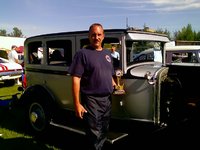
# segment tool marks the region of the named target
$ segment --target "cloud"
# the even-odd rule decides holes
[[[116,7],[125,9],[141,11],[151,11],[168,12],[175,11],[192,10],[196,10],[200,8],[200,1],[198,0],[173,0],[175,1],[167,0],[142,0],[138,1],[134,0],[103,0],[109,3],[116,4]]]
[[[167,0],[151,0],[152,4],[154,4],[154,6],[155,6],[157,10],[162,11],[175,11],[188,10],[192,10],[199,9],[200,7],[200,1],[198,0],[173,0],[175,1]]]

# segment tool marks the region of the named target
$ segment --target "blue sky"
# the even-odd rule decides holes
[[[173,33],[174,32],[180,30],[184,27],[191,23],[193,30],[200,32],[200,0],[130,0],[1,0],[0,11],[0,29],[5,29],[8,33],[12,32],[13,27],[18,27],[26,37],[28,37],[40,34],[59,32],[68,31],[83,30],[87,30],[92,23],[97,22],[101,23],[104,27],[108,29],[119,28],[126,28],[126,25],[138,28],[143,28],[144,25],[154,29],[166,29]]]

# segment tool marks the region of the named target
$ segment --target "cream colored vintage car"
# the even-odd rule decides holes
[[[183,45],[181,46],[175,46],[167,47],[165,52],[166,54],[166,62],[167,64],[171,64],[188,65],[198,65],[199,62],[200,64],[200,45]]]

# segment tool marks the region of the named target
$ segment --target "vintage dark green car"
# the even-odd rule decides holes
[[[110,130],[108,141],[112,143],[132,133],[156,130],[159,130],[168,126],[180,123],[188,117],[188,99],[200,99],[198,88],[194,88],[194,84],[200,82],[199,77],[200,71],[195,72],[199,68],[179,68],[179,66],[173,66],[165,64],[165,44],[170,42],[166,35],[129,28],[130,29],[113,29],[105,30],[104,48],[110,49],[113,43],[117,44],[117,50],[120,55],[118,66],[113,66],[117,69],[115,78],[118,85],[118,93],[113,93],[112,114]],[[73,131],[81,134],[85,134],[80,121],[76,119],[73,104],[71,85],[72,81],[70,75],[67,71],[71,63],[75,52],[89,43],[88,38],[88,31],[78,31],[76,32],[68,32],[40,35],[27,38],[24,47],[24,66],[27,86],[24,90],[20,100],[26,113],[27,123],[31,129],[37,133],[42,133],[50,125],[52,125]],[[55,49],[59,50],[63,53],[64,60],[54,62],[49,58]],[[137,56],[147,51],[151,49],[151,59],[140,59],[140,61],[135,61]],[[39,61],[32,62],[33,54]],[[43,49],[42,54],[42,58],[39,49]],[[191,74],[187,77],[187,73]]]

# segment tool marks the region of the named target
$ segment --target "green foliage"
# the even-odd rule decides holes
[[[166,29],[160,29],[160,28],[155,31],[158,33],[160,33],[168,35],[169,40],[170,39],[177,40],[194,41],[200,41],[200,31],[197,32],[192,29],[192,26],[193,25],[189,24],[185,27],[184,26],[181,30],[175,31],[173,34],[173,38],[170,31]],[[23,31],[16,27],[14,27],[12,32],[10,33],[6,33],[8,32],[4,29],[0,29],[0,36],[4,36],[19,37],[24,37],[24,36],[22,32]],[[144,29],[148,28],[146,24],[144,24]]]
[[[4,29],[0,29],[0,36],[6,36],[7,35],[7,31]]]
[[[174,33],[175,40],[179,40],[192,41],[199,41],[200,39],[200,33],[199,31],[197,32],[192,29],[192,25],[190,24],[188,24],[187,27],[184,27],[180,30]]]
[[[23,37],[22,31],[18,28],[16,27],[14,27],[13,30],[14,31],[8,34],[7,35],[7,31],[4,29],[0,29],[0,36],[5,36],[18,37]]]
[[[172,38],[171,35],[170,30],[169,32],[166,28],[165,30],[159,28],[159,29],[156,30],[157,33],[166,34],[170,40]]]

